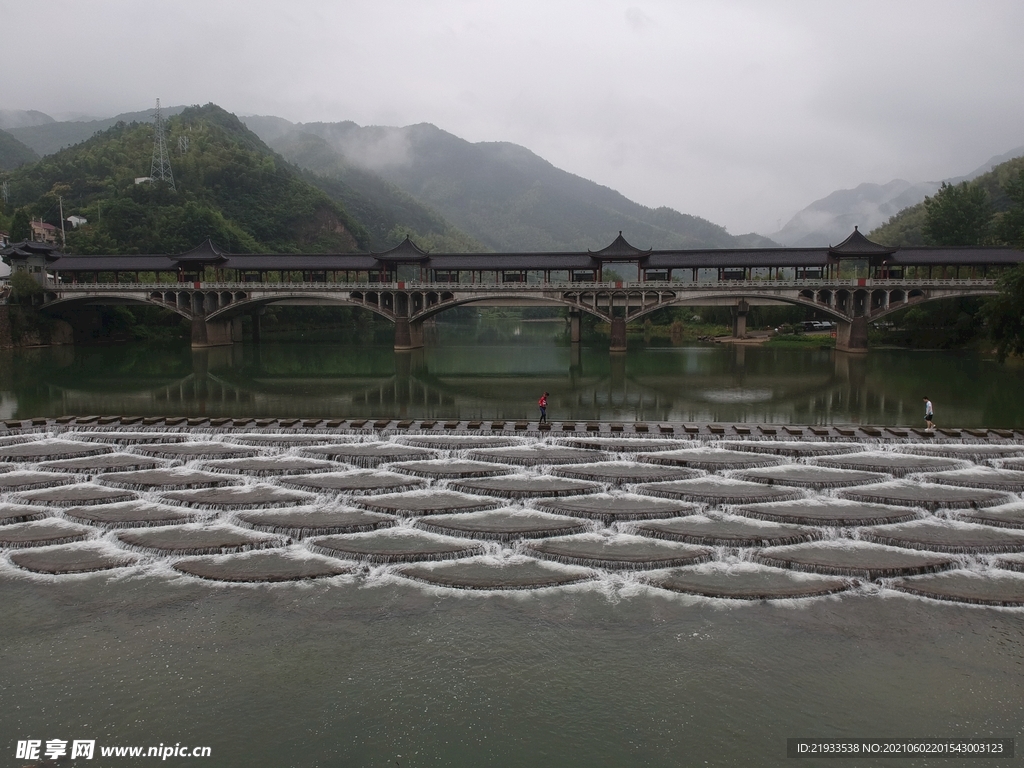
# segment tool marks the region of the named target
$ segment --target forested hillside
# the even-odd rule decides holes
[[[453,226],[439,214],[377,175],[349,163],[322,138],[312,134],[296,132],[279,141],[275,148],[289,160],[307,170],[310,180],[342,204],[369,232],[371,249],[378,251],[388,250],[409,235],[421,248],[430,251],[459,253],[488,251],[486,246]]]
[[[187,108],[166,122],[167,139],[176,190],[161,182],[136,183],[136,178],[149,176],[153,151],[154,125],[122,122],[75,146],[46,157],[36,163],[8,173],[10,200],[6,214],[10,222],[14,209],[59,225],[59,198],[63,198],[63,215],[78,214],[90,223],[68,234],[68,251],[82,253],[154,253],[187,251],[208,237],[232,252],[344,252],[366,249],[369,239],[365,229],[328,195],[302,178],[302,172],[274,153],[233,115],[214,105]],[[187,145],[179,145],[179,137],[187,138]]]
[[[1020,220],[1024,209],[1024,157],[1018,157],[1002,163],[972,181],[955,184],[943,184],[939,191],[922,202],[901,211],[868,235],[872,240],[889,245],[994,245],[999,244],[1024,245],[1024,229]]]
[[[0,171],[13,169],[35,161],[39,156],[29,147],[4,130],[0,130]]]
[[[616,191],[564,171],[518,145],[501,142],[471,143],[427,123],[400,128],[358,126],[353,122],[300,124],[292,127],[280,118],[250,117],[244,121],[286,157],[308,168],[322,169],[322,152],[315,160],[294,150],[297,136],[317,136],[338,155],[340,164],[380,177],[433,210],[462,231],[495,251],[531,250],[552,251],[595,249],[608,245],[620,229],[634,246],[659,248],[736,247],[773,244],[760,236],[733,236],[717,224],[664,207],[653,209],[637,204]]]

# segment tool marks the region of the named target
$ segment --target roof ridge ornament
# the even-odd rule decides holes
[[[181,262],[188,262],[211,263],[227,261],[227,254],[208,237],[205,241],[190,250],[176,256],[172,257],[174,261]]]
[[[378,260],[391,261],[424,261],[429,259],[429,253],[421,248],[413,242],[407,233],[402,242],[396,246],[384,252],[375,252],[371,251],[371,255]]]
[[[888,255],[894,253],[897,249],[886,246],[871,240],[859,231],[859,226],[855,225],[854,231],[844,240],[836,246],[829,245],[829,254],[838,257],[846,257]]]
[[[652,253],[653,249],[641,250],[632,245],[624,238],[621,229],[618,235],[613,242],[604,248],[597,251],[588,250],[588,254],[593,258],[604,261],[607,260],[624,260],[645,259]]]

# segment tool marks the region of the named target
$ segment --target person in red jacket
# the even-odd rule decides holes
[[[547,423],[546,412],[549,392],[544,392],[538,402],[540,413],[539,423]]]

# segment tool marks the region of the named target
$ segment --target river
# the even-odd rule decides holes
[[[69,415],[168,415],[248,417],[535,419],[537,398],[550,391],[549,417],[554,420],[594,420],[906,425],[922,424],[922,397],[933,400],[940,427],[1024,427],[1023,370],[971,353],[887,349],[856,356],[824,348],[786,349],[759,345],[634,343],[627,354],[611,355],[605,343],[570,346],[560,324],[512,321],[497,333],[493,327],[440,325],[425,349],[395,354],[387,337],[359,344],[316,339],[312,333],[283,340],[193,351],[185,344],[128,343],[104,346],[61,347],[0,352],[0,419]]]

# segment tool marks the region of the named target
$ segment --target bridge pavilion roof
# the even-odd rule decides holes
[[[61,254],[58,246],[54,244],[31,241],[23,241],[16,243],[12,243],[0,250],[0,258],[10,266],[10,258],[24,259],[34,256],[43,256],[49,261],[54,261],[60,258]]]
[[[868,259],[871,263],[895,266],[1014,264],[1024,262],[1024,253],[1017,249],[997,247],[890,247],[871,242],[856,230],[838,246],[815,248],[783,248],[638,250],[620,236],[609,246],[599,251],[510,253],[436,254],[425,252],[407,238],[397,247],[382,253],[314,254],[228,254],[208,240],[185,254],[77,256],[60,254],[55,246],[39,243],[17,243],[0,252],[5,262],[45,253],[50,269],[60,272],[133,272],[193,270],[207,266],[241,271],[367,271],[389,269],[398,264],[413,264],[435,270],[515,271],[520,270],[593,270],[608,262],[634,261],[644,269],[739,267],[822,267],[843,259]]]

